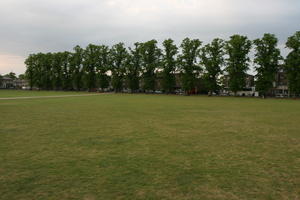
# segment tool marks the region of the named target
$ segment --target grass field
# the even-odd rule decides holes
[[[220,199],[300,199],[300,100],[289,100],[238,98],[150,95],[104,94],[97,96],[58,98],[0,100],[0,199],[14,200],[57,199],[81,199],[85,200],[108,199],[174,199],[179,200]],[[0,91],[0,97],[42,95],[56,95],[57,93],[20,92],[16,96],[16,91]]]
[[[65,95],[75,95],[89,94],[86,92],[70,92],[52,91],[38,91],[20,90],[0,90],[0,98],[17,97],[25,97],[42,96],[48,96]]]

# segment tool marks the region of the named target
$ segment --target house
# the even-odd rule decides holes
[[[14,82],[14,87],[17,89],[28,89],[29,88],[29,84],[27,80],[23,79],[15,79]]]
[[[202,77],[199,77],[195,79],[195,87],[191,90],[187,92],[189,95],[198,94],[207,94],[208,92],[207,87],[206,89],[205,83]],[[183,94],[185,93],[183,89],[182,82],[182,75],[180,72],[176,72],[174,73],[175,79],[175,84],[172,89],[173,91],[173,93],[179,94]],[[156,73],[155,86],[155,91],[156,93],[160,93],[165,92],[163,89],[163,76],[162,72],[158,72]],[[143,88],[143,80],[141,77],[140,82],[140,87]]]
[[[273,83],[273,87],[270,91],[268,95],[270,96],[279,97],[289,97],[289,91],[287,75],[285,71],[284,70],[283,66],[280,66],[279,70],[278,71],[275,75],[275,79]]]
[[[1,78],[1,83],[0,88],[3,89],[9,89],[14,88],[14,80],[12,78],[6,77],[5,76]]]
[[[237,92],[236,95],[239,96],[257,96],[259,95],[258,92],[255,91],[254,76],[249,74],[246,74],[245,81],[245,86],[243,89],[243,90]],[[222,89],[220,93],[220,94],[225,96],[230,95],[234,95],[234,94],[229,88],[229,75],[224,75],[221,79],[222,85]]]
[[[13,79],[9,77],[4,76],[4,77],[1,78],[0,87],[2,89],[24,89],[28,88],[28,81],[23,79]]]

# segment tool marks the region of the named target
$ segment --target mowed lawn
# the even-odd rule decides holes
[[[132,199],[168,199],[172,200],[227,199],[290,199],[295,200],[300,198],[300,100],[294,100],[191,96],[110,94],[103,95],[59,98],[0,100],[0,199],[14,200],[81,199],[85,200]]]
[[[0,98],[4,98],[19,97],[26,97],[43,96],[51,96],[68,95],[85,95],[90,93],[84,92],[73,92],[51,91],[39,91],[21,90],[0,90]]]

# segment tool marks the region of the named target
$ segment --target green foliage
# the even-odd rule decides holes
[[[34,56],[34,69],[33,67],[34,73],[34,82],[37,87],[41,89],[49,89],[49,78],[48,80],[49,74],[50,62],[49,54],[48,54],[39,53]]]
[[[245,87],[245,83],[246,73],[249,68],[249,63],[250,59],[248,55],[250,51],[252,45],[250,40],[245,36],[238,35],[234,35],[230,37],[230,40],[226,42],[225,48],[226,52],[228,55],[226,71],[228,72],[229,76],[229,89],[235,93],[240,90],[241,90]]]
[[[177,55],[178,51],[178,49],[174,43],[175,42],[171,39],[168,39],[164,41],[163,44],[164,49],[162,57],[162,77],[163,75],[162,86],[163,90],[167,93],[170,93],[174,91],[174,87],[176,84],[175,76],[176,68],[176,60],[175,56]]]
[[[186,93],[190,92],[191,90],[195,89],[196,83],[196,79],[199,75],[201,71],[201,67],[199,66],[198,62],[200,51],[200,47],[202,43],[201,41],[197,39],[193,39],[185,38],[182,42],[181,46],[180,46],[182,51],[178,58],[178,63],[182,76],[182,86]]]
[[[166,93],[173,93],[176,86],[176,74],[180,75],[181,84],[181,88],[188,94],[199,90],[211,93],[220,91],[220,76],[223,72],[223,68],[226,63],[225,71],[228,75],[229,89],[234,92],[244,89],[246,73],[249,68],[249,63],[250,59],[248,55],[252,45],[251,41],[245,36],[237,35],[233,35],[227,42],[217,38],[210,43],[201,48],[202,42],[197,39],[185,38],[178,48],[172,39],[165,40],[162,44],[162,50],[159,48],[156,40],[151,40],[144,43],[135,43],[133,48],[127,49],[122,42],[111,47],[106,46],[90,44],[85,48],[78,46],[74,47],[73,52],[41,53],[33,54],[29,55],[25,62],[27,67],[25,75],[29,82],[30,88],[34,87],[39,89],[54,90],[80,90],[87,89],[93,92],[99,88],[103,91],[111,86],[118,92],[125,88],[135,92],[139,91],[141,86],[145,92],[151,92],[155,91],[158,79],[157,74],[161,75],[161,81],[162,91]],[[272,82],[281,58],[279,49],[277,47],[277,38],[271,34],[265,34],[263,38],[254,41],[256,53],[254,62],[256,63],[257,79],[256,85],[261,94],[265,94],[272,86]],[[286,65],[285,70],[288,74],[290,88],[293,93],[300,94],[299,65],[299,31],[294,36],[290,37],[286,45],[291,51],[286,60]]]
[[[25,63],[27,67],[25,73],[26,78],[29,80],[29,86],[31,90],[35,84],[35,56],[34,54],[30,54],[26,59],[24,63]]]
[[[62,65],[63,61],[62,62],[63,57],[62,56],[62,52],[57,52],[59,53],[54,53],[52,57],[52,85],[55,90],[61,90],[62,88],[62,67],[63,69]]]
[[[25,74],[19,74],[18,78],[23,80],[27,78],[26,77]],[[1,76],[1,75],[0,74],[0,76]]]
[[[220,87],[218,83],[218,78],[222,72],[222,68],[224,65],[225,60],[224,59],[225,52],[224,49],[225,43],[222,39],[216,38],[211,43],[206,45],[202,48],[200,56],[201,58],[201,62],[203,65],[205,69],[204,76],[204,80],[208,89],[210,94],[213,92],[217,92],[218,91]]]
[[[71,53],[66,51],[64,52],[63,52],[61,56],[62,56],[62,86],[63,90],[71,90],[73,89],[72,84],[72,72],[70,66]]]
[[[48,89],[46,90],[52,89],[51,76],[53,58],[51,53],[43,54],[44,53],[39,53],[37,54],[31,54],[25,61],[26,66],[27,64],[27,69],[25,73],[25,77],[29,80],[29,85],[31,89],[35,86],[41,89]]]
[[[109,51],[110,51],[109,47],[104,45],[100,45],[99,47],[100,52],[99,52],[100,54],[98,60],[99,58],[99,63],[97,66],[98,83],[99,86],[102,90],[108,87],[109,87],[109,78],[107,74],[108,70],[109,72],[110,59],[109,61],[110,57]]]
[[[50,53],[48,53],[44,55],[41,55],[42,59],[41,64],[43,70],[42,72],[43,76],[42,85],[43,89],[49,90],[52,89],[51,77],[52,61],[52,54]]]
[[[128,54],[127,50],[124,46],[124,43],[119,43],[115,45],[112,48],[110,53],[111,55],[110,59],[112,76],[112,85],[114,89],[115,92],[119,92],[122,91],[123,87],[123,81],[126,69],[126,64],[128,56]]]
[[[15,73],[14,72],[10,72],[10,73],[4,75],[4,77],[7,77],[12,79],[16,79],[17,77]]]
[[[141,44],[141,48],[142,68],[143,85],[143,89],[146,91],[153,91],[155,90],[156,70],[160,63],[161,50],[157,47],[157,41],[155,40],[151,40],[149,41]]]
[[[265,34],[264,34],[263,38],[254,40],[255,48],[255,56],[254,63],[258,66],[255,68],[257,72],[256,79],[257,77],[256,85],[256,89],[264,96],[266,95],[269,90],[273,87],[273,82],[275,79],[275,75],[278,70],[279,61],[281,60],[280,51],[277,47],[278,39],[272,34],[267,34],[269,33]]]
[[[98,64],[99,51],[99,47],[97,45],[89,44],[86,48],[84,52],[84,60],[83,64],[85,72],[85,75],[86,85],[89,90],[90,91],[96,88],[96,67]]]
[[[139,89],[139,84],[141,68],[142,57],[141,56],[141,44],[139,43],[135,43],[134,46],[135,46],[134,49],[131,49],[130,47],[130,54],[128,55],[126,69],[126,77],[128,84],[128,86],[132,93],[133,92],[137,92]]]
[[[286,63],[285,68],[287,72],[289,85],[289,88],[292,93],[296,95],[300,95],[300,30],[293,35],[294,36],[289,37],[286,43],[286,47],[290,49],[291,50],[287,57],[285,61]]]
[[[83,87],[83,65],[84,49],[83,49],[78,45],[74,47],[74,53],[71,54],[70,62],[70,66],[72,74],[72,82],[74,86],[74,89],[79,90]]]

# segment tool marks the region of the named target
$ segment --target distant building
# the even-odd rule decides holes
[[[287,97],[289,96],[289,92],[288,81],[286,72],[285,72],[283,67],[281,66],[278,72],[276,73],[274,82],[273,83],[273,88],[270,90],[269,95],[269,96],[280,97]]]
[[[175,79],[175,85],[173,87],[173,91],[176,92],[182,91],[181,78],[181,74],[179,73],[174,73]],[[157,73],[156,76],[155,87],[157,91],[163,91],[163,74],[161,73]]]
[[[0,88],[5,89],[9,89],[14,88],[14,80],[12,78],[6,77],[2,77],[1,79],[1,83]]]
[[[23,79],[14,79],[7,77],[5,77],[5,76],[1,78],[0,87],[2,89],[24,89],[28,88],[28,81]]]
[[[14,82],[14,87],[18,89],[28,89],[29,88],[29,84],[27,80],[23,79],[15,79]]]
[[[278,71],[275,75],[275,78],[273,82],[273,88],[271,88],[267,95],[269,96],[278,97],[289,97],[289,91],[287,75],[284,69],[281,65]],[[238,91],[237,94],[239,96],[259,96],[259,94],[255,89],[255,83],[254,76],[252,75],[247,74],[246,78],[245,79],[245,87],[242,91]],[[229,77],[230,76],[226,75],[222,77],[223,88],[221,92],[222,95],[233,95],[233,92],[230,91],[229,86]]]
[[[241,96],[258,96],[258,92],[255,91],[255,87],[254,76],[249,74],[246,74],[245,81],[245,86],[243,89],[243,90],[237,92],[236,95]],[[220,93],[222,95],[234,95],[234,94],[231,90],[230,92],[229,83],[229,75],[224,75],[222,78],[222,89]]]

